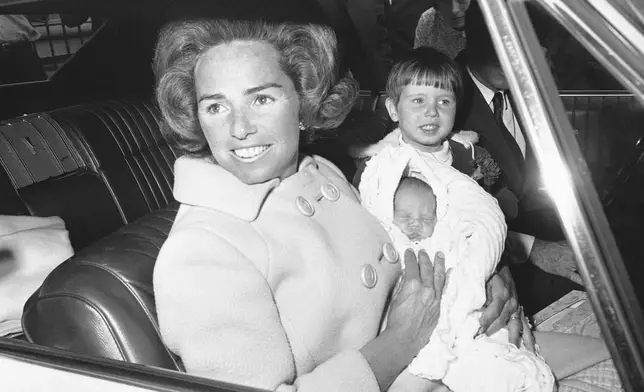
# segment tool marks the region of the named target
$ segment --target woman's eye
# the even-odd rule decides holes
[[[421,98],[416,98],[412,100],[413,103],[417,104],[421,104],[425,101]]]
[[[266,105],[271,103],[275,100],[273,98],[266,95],[259,95],[255,98],[255,102],[260,105]]]
[[[219,114],[225,111],[226,108],[222,105],[218,103],[213,103],[207,107],[207,112],[210,114]]]
[[[449,99],[444,99],[440,101],[441,104],[445,106],[448,106],[453,102]]]

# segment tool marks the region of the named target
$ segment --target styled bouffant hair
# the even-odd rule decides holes
[[[156,96],[163,118],[162,130],[167,140],[186,154],[199,157],[210,156],[211,152],[198,120],[194,73],[196,64],[201,55],[216,46],[237,41],[250,41],[267,42],[275,48],[280,56],[279,63],[282,69],[292,80],[300,100],[300,121],[312,133],[318,130],[331,129],[340,125],[350,111],[358,95],[359,85],[349,73],[340,79],[337,61],[337,41],[332,29],[318,25],[300,25],[285,23],[271,23],[263,21],[234,21],[210,19],[175,21],[165,26],[159,34],[153,65],[157,81]]]
[[[395,65],[390,73],[387,81],[386,90],[387,97],[389,98],[397,105],[400,99],[404,87],[408,85],[432,86],[450,91],[455,94],[457,106],[461,102],[464,94],[463,89],[463,82],[462,69],[458,63],[447,55],[431,47],[420,47],[410,51],[408,57]]]

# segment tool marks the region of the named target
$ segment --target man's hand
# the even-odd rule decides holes
[[[583,285],[582,279],[578,273],[574,255],[572,250],[566,241],[555,242],[551,242],[535,239],[529,258],[532,263],[539,268],[548,273],[561,276],[581,285]]]
[[[489,336],[495,333],[500,329],[508,326],[509,321],[517,323],[517,328],[508,328],[511,333],[509,339],[511,343],[519,346],[523,321],[523,317],[510,318],[514,315],[520,315],[517,295],[514,282],[510,273],[509,269],[506,265],[497,273],[493,275],[486,284],[487,296],[486,304],[482,307],[482,314],[480,320],[481,327],[477,333],[485,333]]]

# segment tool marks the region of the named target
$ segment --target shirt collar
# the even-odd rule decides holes
[[[254,221],[258,216],[269,193],[281,184],[280,178],[275,178],[263,183],[249,185],[242,182],[231,173],[207,158],[194,158],[186,156],[182,156],[175,161],[174,167],[175,179],[173,193],[176,200],[183,204],[193,205],[219,211],[248,222]],[[310,166],[317,168],[317,164],[311,157],[302,156],[297,170],[299,171]]]
[[[468,67],[467,66],[467,71],[469,74],[474,83],[479,90],[483,96],[487,104],[489,104],[492,102],[495,92],[489,88],[479,81],[477,77],[472,73],[470,68]]]

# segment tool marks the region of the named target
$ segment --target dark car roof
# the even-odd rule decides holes
[[[0,13],[4,14],[57,13],[83,14],[114,18],[135,16],[144,19],[171,19],[189,17],[212,17],[236,19],[260,19],[306,23],[326,23],[327,21],[317,0],[0,0]]]

